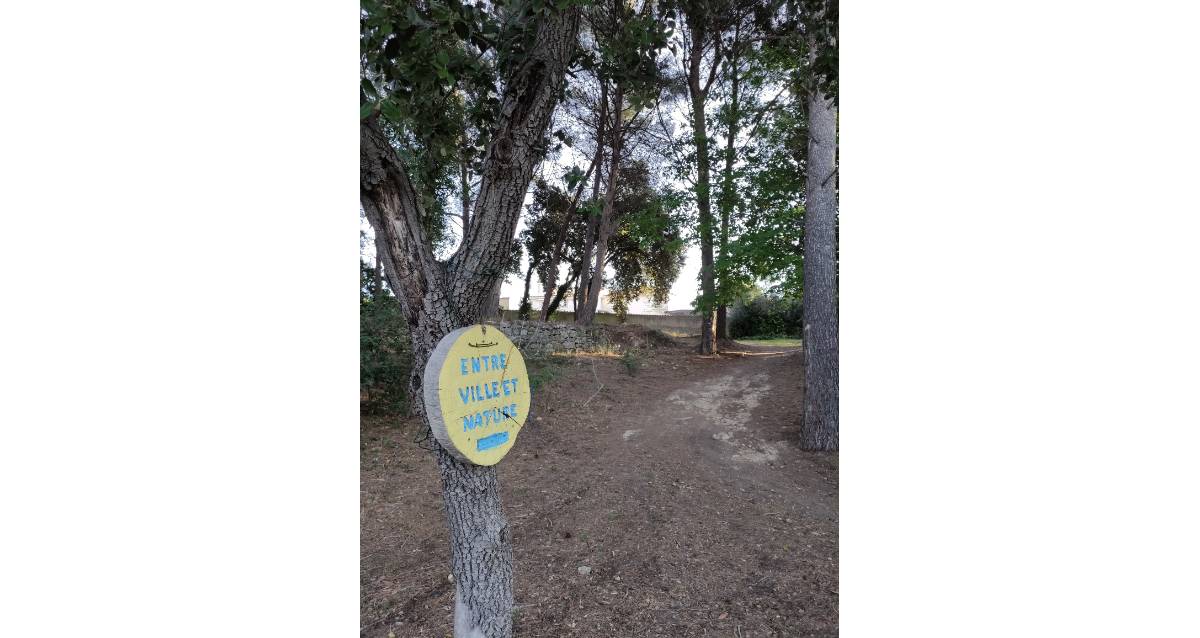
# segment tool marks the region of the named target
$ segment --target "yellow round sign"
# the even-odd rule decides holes
[[[423,387],[426,410],[434,436],[457,459],[480,465],[493,465],[500,461],[511,448],[527,416],[531,398],[525,361],[517,347],[495,326],[477,324],[458,329],[445,336],[437,345],[426,364]]]

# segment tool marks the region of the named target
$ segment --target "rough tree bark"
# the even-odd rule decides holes
[[[835,103],[823,93],[818,82],[810,78],[808,105],[808,146],[805,205],[803,292],[803,345],[805,353],[805,391],[804,420],[801,432],[801,447],[812,450],[837,450],[839,434],[839,359],[836,260],[836,138],[837,116]]]
[[[479,321],[508,257],[523,198],[540,155],[538,148],[550,120],[578,34],[580,9],[575,7],[545,16],[539,25],[534,46],[509,79],[484,165],[471,219],[459,249],[446,261],[437,261],[420,222],[424,212],[404,166],[373,117],[360,124],[360,200],[376,233],[376,243],[391,287],[400,302],[410,329],[413,353],[412,393],[415,409],[429,427],[420,389],[426,361],[439,340],[454,329]],[[455,636],[459,638],[509,638],[512,634],[512,548],[508,524],[502,512],[495,468],[459,462],[431,438],[441,479],[451,541],[452,569],[456,586]]]

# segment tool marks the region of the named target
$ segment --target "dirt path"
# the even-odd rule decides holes
[[[516,635],[521,637],[602,636],[834,636],[837,632],[837,456],[801,452],[794,444],[800,409],[801,368],[799,352],[746,347],[744,356],[699,357],[683,346],[655,349],[634,377],[615,356],[555,357],[554,380],[536,390],[532,418],[499,471],[512,532],[516,564]],[[454,589],[447,577],[449,556],[436,473],[432,460],[415,446],[408,430],[367,425],[363,431],[363,636],[449,636]]]

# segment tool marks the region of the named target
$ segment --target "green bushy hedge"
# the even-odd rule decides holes
[[[731,338],[762,337],[802,337],[802,307],[799,301],[777,298],[764,295],[747,302],[738,302],[729,310],[729,330]]]

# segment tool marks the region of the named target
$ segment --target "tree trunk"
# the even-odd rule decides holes
[[[575,283],[579,274],[579,269],[577,265],[573,265],[566,280],[559,286],[555,292],[554,297],[549,307],[546,321],[556,311],[565,295],[567,290]]]
[[[500,305],[500,300],[502,285],[506,277],[502,275],[500,279],[495,283],[484,309],[484,318],[492,320],[499,320],[503,317]]]
[[[839,435],[839,348],[836,265],[835,259],[837,206],[835,169],[837,116],[834,102],[825,96],[816,82],[810,80],[808,112],[808,150],[805,204],[803,291],[803,345],[805,353],[805,377],[804,420],[801,433],[801,447],[811,450],[837,450]]]
[[[733,179],[733,169],[735,162],[735,143],[739,130],[739,80],[739,60],[737,47],[740,37],[740,22],[735,31],[735,46],[729,60],[730,78],[730,110],[726,134],[725,163],[722,178],[722,188],[720,206],[721,217],[718,250],[719,258],[725,258],[729,237],[729,225],[735,201]],[[716,322],[716,334],[718,339],[728,339],[727,303],[728,285],[726,274],[722,272],[718,285],[721,298],[717,307]]]
[[[455,329],[480,321],[508,262],[521,206],[536,164],[541,161],[541,142],[557,100],[567,66],[575,49],[581,9],[573,7],[542,16],[532,48],[510,76],[482,171],[470,223],[456,252],[446,262],[436,260],[423,228],[424,207],[409,178],[408,170],[371,115],[360,123],[360,201],[374,230],[389,284],[398,299],[409,325],[412,344],[412,401],[426,428],[430,427],[421,392],[425,364],[438,341]],[[438,464],[451,541],[452,570],[456,587],[455,637],[460,638],[512,638],[512,538],[501,507],[495,467],[459,462],[430,437]]]
[[[584,246],[580,256],[581,269],[576,292],[573,297],[573,302],[577,321],[582,307],[586,305],[585,301],[589,294],[589,286],[591,278],[588,266],[591,260],[599,218],[596,214],[590,214],[584,236]],[[607,119],[607,80],[601,79],[600,115],[598,119],[596,143],[597,147],[597,153],[601,160],[597,167],[593,185],[592,200],[593,204],[599,200],[599,194],[605,142],[604,132]]]
[[[705,35],[703,30],[693,25],[688,79],[692,110],[693,139],[697,154],[697,187],[696,192],[700,231],[701,257],[701,300],[699,311],[701,318],[701,339],[699,350],[701,354],[712,354],[716,351],[715,314],[715,303],[716,295],[714,275],[713,234],[713,219],[710,199],[711,185],[705,115],[706,90],[700,87],[700,69]]]
[[[592,325],[597,311],[603,284],[608,242],[616,228],[615,202],[623,142],[621,115],[623,108],[623,87],[618,83],[615,89],[611,111],[613,119],[609,136],[611,152],[609,162],[603,207],[599,224],[594,267],[585,302],[576,315],[576,323],[580,325]]]

